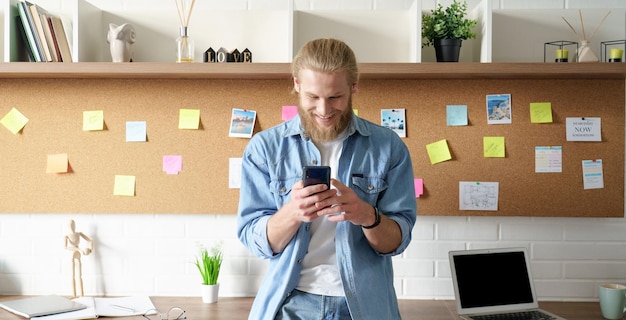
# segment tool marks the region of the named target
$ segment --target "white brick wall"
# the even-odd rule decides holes
[[[69,255],[62,246],[68,220],[75,219],[78,230],[92,237],[96,243],[94,253],[83,258],[83,274],[85,293],[89,295],[125,295],[138,294],[184,296],[198,296],[199,275],[193,264],[197,241],[209,245],[224,240],[225,259],[220,279],[222,296],[254,296],[267,267],[266,261],[251,256],[236,238],[236,216],[231,214],[205,215],[161,214],[0,214],[0,294],[71,294],[71,268]],[[396,288],[400,298],[435,299],[453,299],[447,253],[451,250],[492,247],[523,246],[530,248],[533,270],[539,296],[544,300],[597,300],[596,286],[604,281],[626,283],[626,220],[619,218],[591,218],[463,217],[419,217],[414,231],[414,240],[404,254],[394,258]]]
[[[220,279],[222,296],[251,296],[255,294],[266,268],[266,262],[252,257],[235,237],[236,216],[228,214],[207,215],[165,214],[0,214],[0,294],[71,294],[71,275],[70,258],[62,246],[68,220],[75,219],[78,230],[90,235],[96,242],[94,254],[83,258],[84,287],[86,295],[126,295],[137,294],[187,296],[198,296],[199,274],[192,263],[196,250],[196,242],[210,244],[224,240],[226,255]],[[419,217],[414,230],[413,242],[404,254],[394,258],[396,288],[400,298],[439,299],[453,299],[447,251],[468,248],[523,246],[530,248],[538,294],[542,300],[597,300],[597,285],[603,281],[626,283],[626,220],[620,219],[493,217]],[[411,6],[412,0],[294,0],[295,10],[350,9],[405,9]],[[599,8],[624,7],[624,0],[533,0],[495,0],[495,9],[573,8],[593,6]],[[111,12],[151,8],[158,11],[175,10],[170,0],[128,0],[124,1],[90,0],[100,9]],[[287,0],[212,1],[203,5],[243,9],[277,9],[287,6]],[[63,7],[60,0],[39,0],[40,4],[52,10]],[[423,1],[424,11],[433,8],[438,0]],[[475,6],[479,0],[469,0],[469,7]],[[444,0],[442,4],[447,5],[452,0]]]

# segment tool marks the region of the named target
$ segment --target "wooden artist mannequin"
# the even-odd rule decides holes
[[[81,232],[75,232],[75,224],[74,220],[69,220],[69,226],[70,232],[65,237],[65,249],[72,251],[71,266],[72,264],[72,284],[73,296],[77,298],[77,278],[78,280],[78,288],[81,296],[84,296],[83,287],[82,274],[81,255],[89,255],[93,249],[93,241],[87,236]],[[81,238],[88,242],[88,247],[81,250],[80,247],[80,242]]]

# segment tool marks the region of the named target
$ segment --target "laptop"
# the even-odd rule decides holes
[[[527,249],[520,246],[520,248],[502,248],[454,251],[449,251],[449,258],[458,314],[461,318],[469,320],[496,319],[539,319],[562,320],[565,319],[546,311],[539,309],[530,268]]]

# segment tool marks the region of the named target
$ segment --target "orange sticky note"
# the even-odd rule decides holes
[[[66,152],[62,154],[51,154],[47,156],[47,162],[46,173],[68,173],[68,156]]]

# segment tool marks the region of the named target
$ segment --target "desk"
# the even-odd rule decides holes
[[[226,319],[230,320],[247,319],[253,298],[238,298],[220,297],[217,303],[209,304],[202,303],[200,297],[151,297],[152,301],[157,308],[164,312],[173,306],[178,306],[186,310],[188,320],[207,319]],[[455,301],[449,300],[399,300],[399,306],[403,319],[408,320],[418,319],[423,320],[457,320]],[[598,302],[541,302],[540,307],[559,315],[569,320],[603,320]],[[0,320],[23,320],[25,319],[0,308]],[[0,296],[0,301],[22,298],[20,296]],[[115,318],[118,319],[141,319],[141,316],[133,317]]]

